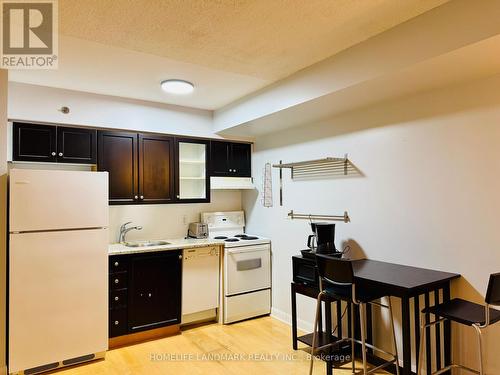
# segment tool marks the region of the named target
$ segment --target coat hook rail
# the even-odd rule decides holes
[[[337,215],[320,215],[308,214],[296,213],[292,210],[288,213],[288,217],[292,219],[318,220],[335,221],[342,221],[346,223],[350,222],[350,218],[347,211],[345,211],[343,216]]]

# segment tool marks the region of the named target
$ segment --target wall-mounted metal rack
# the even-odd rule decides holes
[[[305,161],[289,163],[284,163],[274,164],[273,167],[282,169],[285,168],[291,169],[291,175],[292,179],[313,177],[314,178],[331,177],[329,176],[341,174],[347,175],[349,168],[349,161],[347,153],[343,158],[327,157],[327,158]]]
[[[296,213],[292,210],[288,213],[288,217],[292,219],[303,219],[312,221],[313,220],[336,221],[342,221],[346,223],[350,222],[350,218],[347,211],[344,212],[344,215],[322,215],[306,214]]]
[[[357,170],[350,161],[347,154],[345,154],[344,158],[328,157],[319,159],[289,163],[284,163],[280,160],[280,164],[273,164],[272,167],[279,168],[280,206],[283,206],[283,175],[282,171],[286,168],[291,170],[291,176],[292,180],[308,180],[330,178],[334,178],[340,176],[346,176]]]

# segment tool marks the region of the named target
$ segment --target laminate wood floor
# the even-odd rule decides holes
[[[107,351],[106,359],[54,372],[58,375],[98,375],[105,374],[128,375],[163,375],[167,374],[184,375],[265,375],[270,374],[307,375],[309,367],[308,354],[303,350],[294,351],[291,347],[291,327],[271,317],[265,317],[228,325],[209,324],[183,330],[183,334]],[[314,375],[327,373],[324,362],[316,360]],[[352,374],[348,363],[345,370],[334,370],[334,375],[345,375]]]

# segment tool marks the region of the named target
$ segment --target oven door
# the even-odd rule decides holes
[[[267,288],[271,288],[270,244],[263,244],[261,245],[254,245],[239,247],[225,248],[225,295],[228,296]]]

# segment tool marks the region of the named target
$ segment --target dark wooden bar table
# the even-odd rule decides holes
[[[459,274],[433,270],[367,259],[353,261],[354,274],[356,285],[361,288],[375,288],[383,291],[385,295],[401,298],[402,353],[399,353],[403,363],[401,370],[401,375],[408,375],[415,374],[412,370],[412,347],[418,359],[420,332],[419,328],[420,318],[420,312],[424,307],[450,300],[450,285],[452,280],[459,278]],[[437,364],[448,365],[451,360],[451,327],[448,322],[444,327],[442,341],[440,332],[437,328],[433,345],[437,354],[436,359]],[[425,346],[427,353],[427,358],[433,358],[430,354],[431,348],[431,336],[429,327]],[[296,338],[296,321],[291,323],[294,331],[292,335]],[[296,310],[292,303],[292,318],[296,320]],[[378,358],[370,355],[371,362],[377,364]],[[432,365],[430,359],[427,363],[428,371]],[[395,374],[395,368],[387,368]],[[371,325],[376,325],[377,321],[373,321]],[[412,330],[414,334],[414,339],[412,343]],[[413,309],[411,309],[411,301],[413,301]],[[294,292],[292,287],[292,302]],[[441,341],[444,347],[441,351]],[[420,302],[423,295],[423,304]],[[414,318],[412,325],[412,313]],[[429,315],[425,319],[430,320]]]

